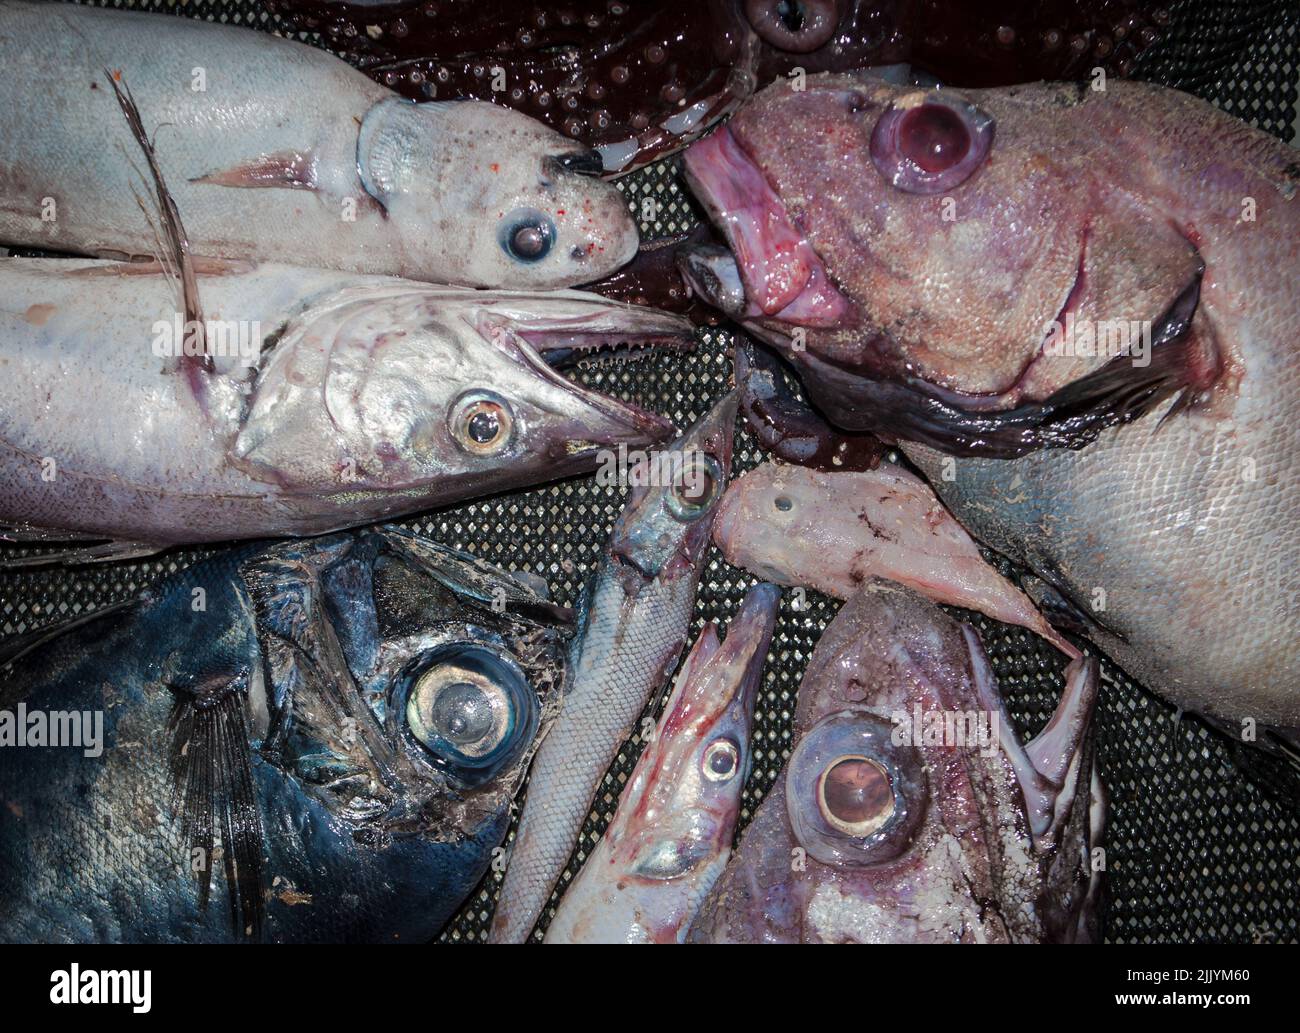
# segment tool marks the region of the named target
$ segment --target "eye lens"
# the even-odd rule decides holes
[[[823,773],[819,786],[819,801],[823,815],[831,825],[853,836],[867,836],[884,825],[895,812],[895,804],[892,783],[887,771],[878,763],[865,756],[839,758],[831,763]]]
[[[671,488],[668,497],[668,507],[673,516],[682,521],[696,520],[707,509],[717,496],[721,479],[721,468],[714,458],[699,452],[689,454],[683,462],[680,476]]]
[[[710,745],[704,755],[702,767],[705,778],[711,781],[726,781],[736,773],[739,763],[739,751],[736,745],[729,740],[721,740]]]
[[[554,224],[549,218],[536,209],[516,209],[503,219],[500,239],[503,249],[516,260],[529,263],[540,261],[550,252],[556,236]]]
[[[906,113],[900,124],[900,148],[904,156],[928,173],[939,173],[951,168],[964,158],[970,147],[970,136],[964,124],[952,109],[934,104],[925,104]]]
[[[513,423],[509,408],[504,401],[495,396],[480,392],[463,397],[453,408],[451,422],[452,434],[459,445],[467,451],[479,455],[489,455],[500,451],[508,445],[512,435]]]

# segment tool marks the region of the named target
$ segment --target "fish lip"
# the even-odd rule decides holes
[[[667,441],[677,433],[674,423],[654,412],[582,385],[560,374],[543,353],[549,346],[582,355],[609,349],[606,358],[619,354],[613,349],[621,342],[635,342],[636,352],[657,350],[690,351],[695,347],[694,331],[688,321],[674,315],[572,292],[553,292],[545,296],[561,302],[578,302],[578,312],[565,317],[540,318],[523,321],[504,313],[498,318],[489,310],[480,315],[476,328],[484,340],[531,370],[537,377],[559,386],[608,424],[603,428],[565,441],[564,453],[569,458],[619,444],[649,444]]]

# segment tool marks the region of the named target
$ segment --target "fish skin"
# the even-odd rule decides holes
[[[425,941],[435,934],[480,879],[507,828],[510,803],[530,757],[546,701],[563,681],[562,635],[572,618],[511,575],[401,530],[385,529],[277,545],[237,547],[172,576],[120,607],[34,641],[6,667],[2,706],[104,712],[103,756],[88,759],[76,748],[0,749],[0,797],[6,807],[0,827],[0,940],[19,942]],[[264,899],[264,917],[243,909],[232,924],[232,886],[217,872],[206,908],[190,868],[192,845],[169,802],[177,786],[168,758],[182,740],[195,752],[203,740],[171,732],[174,712],[233,688],[243,717],[254,806],[241,814],[262,832],[256,851],[264,859],[248,899]],[[402,700],[414,692],[404,672],[435,672],[453,643],[487,651],[522,678],[518,693],[501,690],[513,719],[497,758],[478,772],[442,761],[411,734]],[[493,612],[490,592],[505,592],[506,612]],[[205,591],[205,610],[193,607],[197,591]]]
[[[613,186],[566,169],[559,159],[585,152],[581,146],[527,117],[484,101],[409,103],[325,51],[253,30],[152,14],[9,0],[0,5],[0,59],[11,99],[0,111],[0,136],[7,144],[0,165],[0,241],[91,255],[152,255],[156,238],[136,205],[135,147],[116,110],[105,69],[121,75],[136,97],[197,255],[303,264],[470,286],[544,289],[575,285],[612,273],[635,254],[639,237],[621,195]],[[526,208],[543,212],[554,228],[550,251],[533,262],[511,256],[500,236]],[[45,198],[57,202],[57,220],[41,221]],[[191,88],[196,67],[207,75],[202,91]]]
[[[672,515],[674,486],[634,486],[611,534],[604,557],[588,581],[579,610],[578,630],[571,644],[567,679],[559,717],[549,730],[533,764],[524,805],[489,936],[491,942],[523,942],[529,937],[572,853],[579,832],[601,780],[653,694],[666,684],[685,644],[712,520],[730,469],[737,400],[733,392],[681,435],[666,451],[701,452],[715,461],[713,494],[689,522]]]
[[[991,679],[977,636],[909,589],[872,579],[844,606],[818,643],[799,690],[795,719],[795,751],[748,826],[726,870],[691,927],[689,942],[1077,942],[1095,939],[1099,876],[1091,871],[1091,852],[1100,842],[1105,793],[1092,768],[1091,733],[1084,732],[1060,796],[1042,801],[1062,812],[1053,832],[1036,842],[1021,785],[1008,751],[1021,752]],[[818,776],[841,756],[871,756],[902,790],[908,815],[881,826],[874,842],[815,825]],[[895,712],[911,715],[916,704],[929,711],[998,713],[1003,745],[986,752],[979,746],[911,745],[910,737],[891,740]],[[1086,728],[1095,701],[1097,668],[1091,658],[1072,666],[1073,685],[1082,698],[1081,718]],[[857,738],[836,739],[841,729],[854,733],[874,721],[885,732],[868,754]],[[808,779],[790,775],[798,760],[818,748],[830,759],[810,767]],[[819,842],[835,848],[828,861],[814,855]],[[804,818],[802,839],[789,817],[795,808]]]
[[[188,370],[153,350],[158,324],[171,329],[179,308],[166,276],[128,264],[49,259],[0,259],[0,357],[12,372],[0,384],[0,523],[162,546],[175,543],[321,533],[593,468],[601,448],[648,445],[674,432],[667,420],[571,383],[538,358],[538,350],[554,343],[577,349],[613,340],[690,341],[691,328],[682,320],[577,292],[486,292],[386,278],[272,265],[236,264],[198,278],[206,317],[242,323],[260,351],[250,369],[236,357],[219,358],[195,388]],[[486,393],[511,410],[514,430],[497,454],[473,454],[452,427],[466,403]],[[54,460],[55,476],[42,475],[45,460]],[[112,405],[87,405],[91,398],[111,399]]]
[[[1300,275],[1300,168],[1294,150],[1189,96],[1146,84],[1109,81],[1103,93],[1075,85],[1035,84],[1004,90],[946,91],[976,104],[997,119],[990,157],[968,180],[948,191],[958,217],[942,220],[943,195],[910,195],[894,189],[873,169],[867,139],[882,105],[902,97],[906,88],[849,77],[811,79],[805,96],[774,87],[729,126],[753,156],[855,313],[837,326],[808,328],[805,351],[787,351],[817,404],[841,427],[892,434],[971,534],[1037,574],[1092,620],[1091,638],[1134,677],[1178,705],[1228,721],[1300,727],[1300,546],[1292,529],[1300,503],[1300,430],[1293,419],[1300,388],[1292,343],[1300,326],[1294,285]],[[1008,405],[1044,405],[1110,371],[1126,384],[1135,371],[1097,358],[1039,355],[1043,328],[1071,304],[1080,318],[1158,320],[1200,262],[1199,300],[1186,335],[1154,349],[1150,370],[1167,365],[1166,378],[1117,423],[1078,437],[1048,435],[1047,443],[1070,446],[1032,451],[1040,433],[1026,423],[1023,446],[992,438]],[[847,134],[834,161],[815,140],[820,118]],[[765,318],[756,332],[785,352],[792,326]],[[972,413],[970,396],[982,392],[990,409]],[[909,383],[897,376],[897,362],[917,371]],[[769,128],[778,122],[795,128],[778,138]],[[852,113],[835,96],[854,96]]]
[[[1073,660],[1080,652],[1048,624],[1029,599],[982,558],[974,541],[952,517],[925,482],[897,465],[883,464],[871,471],[822,472],[803,467],[767,462],[740,476],[731,483],[714,520],[713,539],[728,562],[781,585],[809,587],[845,601],[870,577],[881,577],[902,584],[937,602],[974,609],[1003,622],[1020,625],[1045,638]]]
[[[697,910],[724,869],[730,855],[744,786],[752,763],[750,741],[756,697],[779,605],[780,590],[764,583],[750,589],[720,644],[716,623],[707,624],[680,669],[656,733],[640,757],[608,828],[564,895],[544,938],[546,943],[682,943]],[[710,749],[730,757],[730,777],[705,777]]]

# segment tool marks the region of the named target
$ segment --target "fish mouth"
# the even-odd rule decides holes
[[[570,290],[539,294],[504,295],[482,310],[477,321],[480,334],[541,380],[561,388],[575,405],[560,450],[566,458],[621,444],[640,445],[664,442],[678,433],[672,422],[652,411],[586,386],[561,372],[579,366],[605,365],[662,351],[685,352],[695,347],[693,326],[681,317]]]
[[[730,317],[745,320],[770,319],[805,327],[834,327],[852,313],[853,305],[834,285],[821,258],[795,224],[785,206],[757,164],[726,125],[687,150],[683,164],[686,180],[730,245],[731,253],[705,245],[684,247],[678,265],[691,288]]]

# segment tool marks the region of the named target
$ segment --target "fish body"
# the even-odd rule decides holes
[[[733,313],[794,363],[819,409],[841,429],[878,432],[898,441],[973,535],[1028,567],[1090,625],[1094,640],[1133,675],[1181,706],[1225,719],[1295,727],[1300,721],[1296,512],[1300,510],[1300,431],[1289,418],[1300,396],[1292,343],[1300,327],[1295,284],[1300,275],[1300,170],[1293,150],[1190,96],[1146,84],[1109,80],[1104,87],[1041,83],[999,90],[924,90],[865,76],[818,76],[803,93],[775,86],[687,155],[686,168],[734,246],[740,293],[725,298]]]
[[[792,465],[765,463],[736,479],[729,487],[714,522],[714,541],[730,563],[782,585],[806,586],[846,601],[872,576],[906,585],[933,601],[974,609],[1004,622],[1025,626],[1049,641],[1073,659],[1079,651],[1051,627],[1026,596],[984,560],[973,540],[948,512],[925,482],[898,465],[883,464],[870,471],[824,472]]]
[[[559,718],[548,732],[530,773],[526,801],[509,859],[490,936],[495,942],[523,942],[533,929],[571,855],[600,781],[652,696],[665,686],[684,646],[714,514],[729,474],[736,409],[735,395],[729,395],[662,453],[680,456],[680,475],[633,487],[612,532],[603,559],[588,581],[579,609],[578,628],[570,648],[569,671]]]
[[[563,670],[562,636],[572,617],[521,581],[465,555],[394,528],[263,547],[241,546],[166,579],[129,603],[5,647],[4,711],[14,714],[96,714],[103,721],[98,753],[56,744],[0,749],[0,939],[19,942],[424,941],[434,935],[483,874],[507,827],[510,803]]]
[[[9,100],[0,111],[0,136],[7,144],[0,165],[0,242],[95,255],[152,255],[158,244],[137,203],[136,146],[122,121],[107,79],[110,73],[131,87],[198,255],[302,264],[479,287],[556,288],[592,280],[612,272],[635,254],[638,236],[618,190],[581,172],[600,170],[599,157],[523,115],[483,102],[414,104],[323,51],[265,33],[190,19],[79,6],[6,0],[0,7],[0,60]]]
[[[751,588],[721,643],[715,623],[707,624],[680,669],[656,733],[640,758],[607,830],[563,898],[546,933],[545,943],[683,943],[696,911],[724,869],[731,852],[744,784],[751,766],[750,739],[757,692],[779,605],[779,588],[765,584]]]
[[[1097,665],[1091,658],[1072,663],[1062,703],[1041,736],[1022,747],[1008,721],[977,635],[910,590],[873,579],[846,604],[819,640],[798,692],[794,750],[692,926],[690,942],[1076,942],[1094,939],[1099,880],[1094,855],[1104,822],[1104,792],[1092,769],[1090,723],[1097,692]]]
[[[485,292],[388,278],[274,265],[232,264],[198,277],[213,369],[204,371],[187,358],[188,337],[169,279],[154,266],[57,259],[0,259],[0,360],[11,372],[0,380],[0,524],[160,547],[167,544],[323,532],[589,469],[602,448],[658,442],[673,432],[666,420],[566,381],[542,356],[552,345],[566,352],[643,335],[651,341],[690,337],[685,322],[576,292]]]

